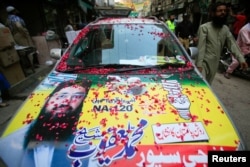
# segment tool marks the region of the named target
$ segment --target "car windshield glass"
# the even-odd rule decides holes
[[[174,68],[177,65],[185,65],[187,59],[184,55],[183,51],[179,45],[176,41],[176,38],[173,37],[165,26],[158,24],[132,24],[128,23],[126,24],[103,24],[92,26],[88,26],[88,30],[84,36],[74,43],[68,51],[68,55],[66,63],[69,67],[84,67],[113,64],[120,65],[153,66],[168,64],[169,65],[173,64]]]

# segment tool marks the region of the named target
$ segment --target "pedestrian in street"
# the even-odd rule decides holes
[[[188,50],[190,42],[190,39],[193,39],[195,37],[194,28],[192,23],[189,19],[189,15],[186,13],[184,13],[183,16],[183,21],[181,22],[176,26],[175,33],[179,40],[185,48],[187,50]]]
[[[159,16],[159,18],[158,19],[163,22],[165,23],[165,19],[164,16]]]
[[[230,8],[229,7],[229,12],[232,17],[236,19],[235,20],[233,24],[233,25],[232,29],[233,28],[232,32],[233,30],[233,34],[235,38],[236,40],[239,32],[239,31],[246,23],[247,18],[245,14],[245,9],[238,11],[237,14],[234,14],[232,9]]]
[[[70,20],[68,18],[66,25],[64,29],[65,32],[70,31],[74,31],[74,29],[72,25]]]
[[[198,56],[196,57],[195,64],[208,83],[211,84],[216,74],[218,67],[221,54],[224,47],[225,46],[232,52],[239,61],[242,69],[247,69],[247,64],[239,48],[236,43],[235,39],[229,29],[225,24],[226,24],[228,14],[227,9],[227,5],[222,2],[215,2],[211,7],[211,21],[203,24],[199,27],[198,34]]]
[[[9,105],[9,104],[4,102],[5,97],[9,95],[8,90],[10,88],[10,84],[3,74],[1,72],[0,74],[0,108],[3,107],[5,107]]]
[[[2,102],[7,99],[7,101],[10,97],[9,92],[10,84],[3,74],[0,71],[0,107],[5,107],[9,105],[8,103]],[[5,25],[0,22],[0,28],[5,28]]]
[[[245,10],[241,10],[236,13],[238,14],[234,14],[234,13],[231,7],[229,9],[230,16],[231,16],[236,20],[233,22],[232,31],[231,29],[233,36],[234,34],[234,38],[237,40],[238,35],[240,30],[246,23],[247,18],[245,14]],[[228,67],[225,73],[224,72],[224,77],[228,79],[230,79],[230,76],[237,67],[238,67],[239,63],[238,61],[233,54],[230,54],[232,61],[230,65]]]
[[[12,6],[5,7],[8,14],[6,25],[8,27],[9,27],[12,33],[14,40],[17,45],[24,46],[28,46],[34,48],[36,47],[35,46],[30,36],[29,32],[23,19],[19,16],[19,12],[16,8]],[[34,49],[35,51],[33,52],[28,56],[31,62],[31,64],[35,67],[39,67],[36,65],[39,65],[38,57],[38,51],[35,49]]]
[[[239,31],[237,38],[237,43],[242,53],[247,60],[250,61],[250,11],[246,11],[247,22]],[[235,59],[235,56],[232,56],[232,62],[228,67],[225,73],[224,72],[224,77],[228,79],[230,79],[230,76],[237,67],[238,67],[239,63],[237,59]],[[249,64],[250,62],[246,62]]]
[[[175,32],[176,24],[175,19],[175,15],[172,14],[172,16],[171,14],[166,22],[166,24],[171,31],[174,32]]]
[[[19,15],[19,11],[12,6],[8,6],[6,9],[6,10],[8,14],[6,25],[8,27],[9,27],[12,33],[14,39],[17,45],[24,46],[34,46],[32,41],[28,30],[24,21]]]

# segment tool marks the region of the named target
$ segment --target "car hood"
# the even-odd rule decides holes
[[[178,165],[182,166],[207,164],[208,150],[237,150],[240,143],[240,138],[225,109],[220,102],[209,86],[204,82],[202,78],[193,71],[185,74],[140,75],[116,74],[106,75],[66,74],[53,72],[41,83],[27,99],[10,122],[0,140],[0,155],[4,162],[9,166],[34,166],[38,164],[42,164],[46,166],[80,166],[127,166],[131,165],[144,166],[145,164],[154,165],[158,164],[165,165]],[[64,140],[57,140],[57,138],[46,140],[45,136],[38,139],[38,141],[30,147],[25,144],[30,129],[41,117],[40,113],[50,95],[61,82],[70,81],[76,81],[80,82],[85,79],[89,84],[89,89],[83,102],[80,114],[72,117],[68,122],[75,120],[76,129],[74,133]],[[42,129],[32,132],[39,133]],[[38,158],[42,156],[42,161]]]

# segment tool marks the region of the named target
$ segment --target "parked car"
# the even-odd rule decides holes
[[[168,166],[206,166],[208,162],[208,151],[213,150],[224,151],[228,150],[233,151],[244,150],[245,148],[239,133],[227,111],[214,92],[195,67],[190,56],[181,45],[176,37],[162,21],[152,18],[101,18],[87,25],[78,35],[73,42],[64,52],[62,56],[60,48],[51,50],[51,56],[59,59],[53,71],[49,74],[26,100],[12,119],[2,135],[0,141],[0,155],[4,163],[8,166],[14,167],[18,166],[57,167],[72,166],[76,167],[81,166],[88,167],[101,166]]]

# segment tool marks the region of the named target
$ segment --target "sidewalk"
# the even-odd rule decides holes
[[[44,65],[40,65],[38,69],[37,67],[35,70],[36,71],[35,73],[30,75],[20,82],[12,86],[9,91],[11,98],[10,100],[6,101],[9,105],[9,106],[1,108],[0,109],[0,137],[3,132],[9,121],[16,112],[17,110],[22,104],[29,95],[36,87],[49,73],[52,69],[53,69],[54,65],[50,66]]]

